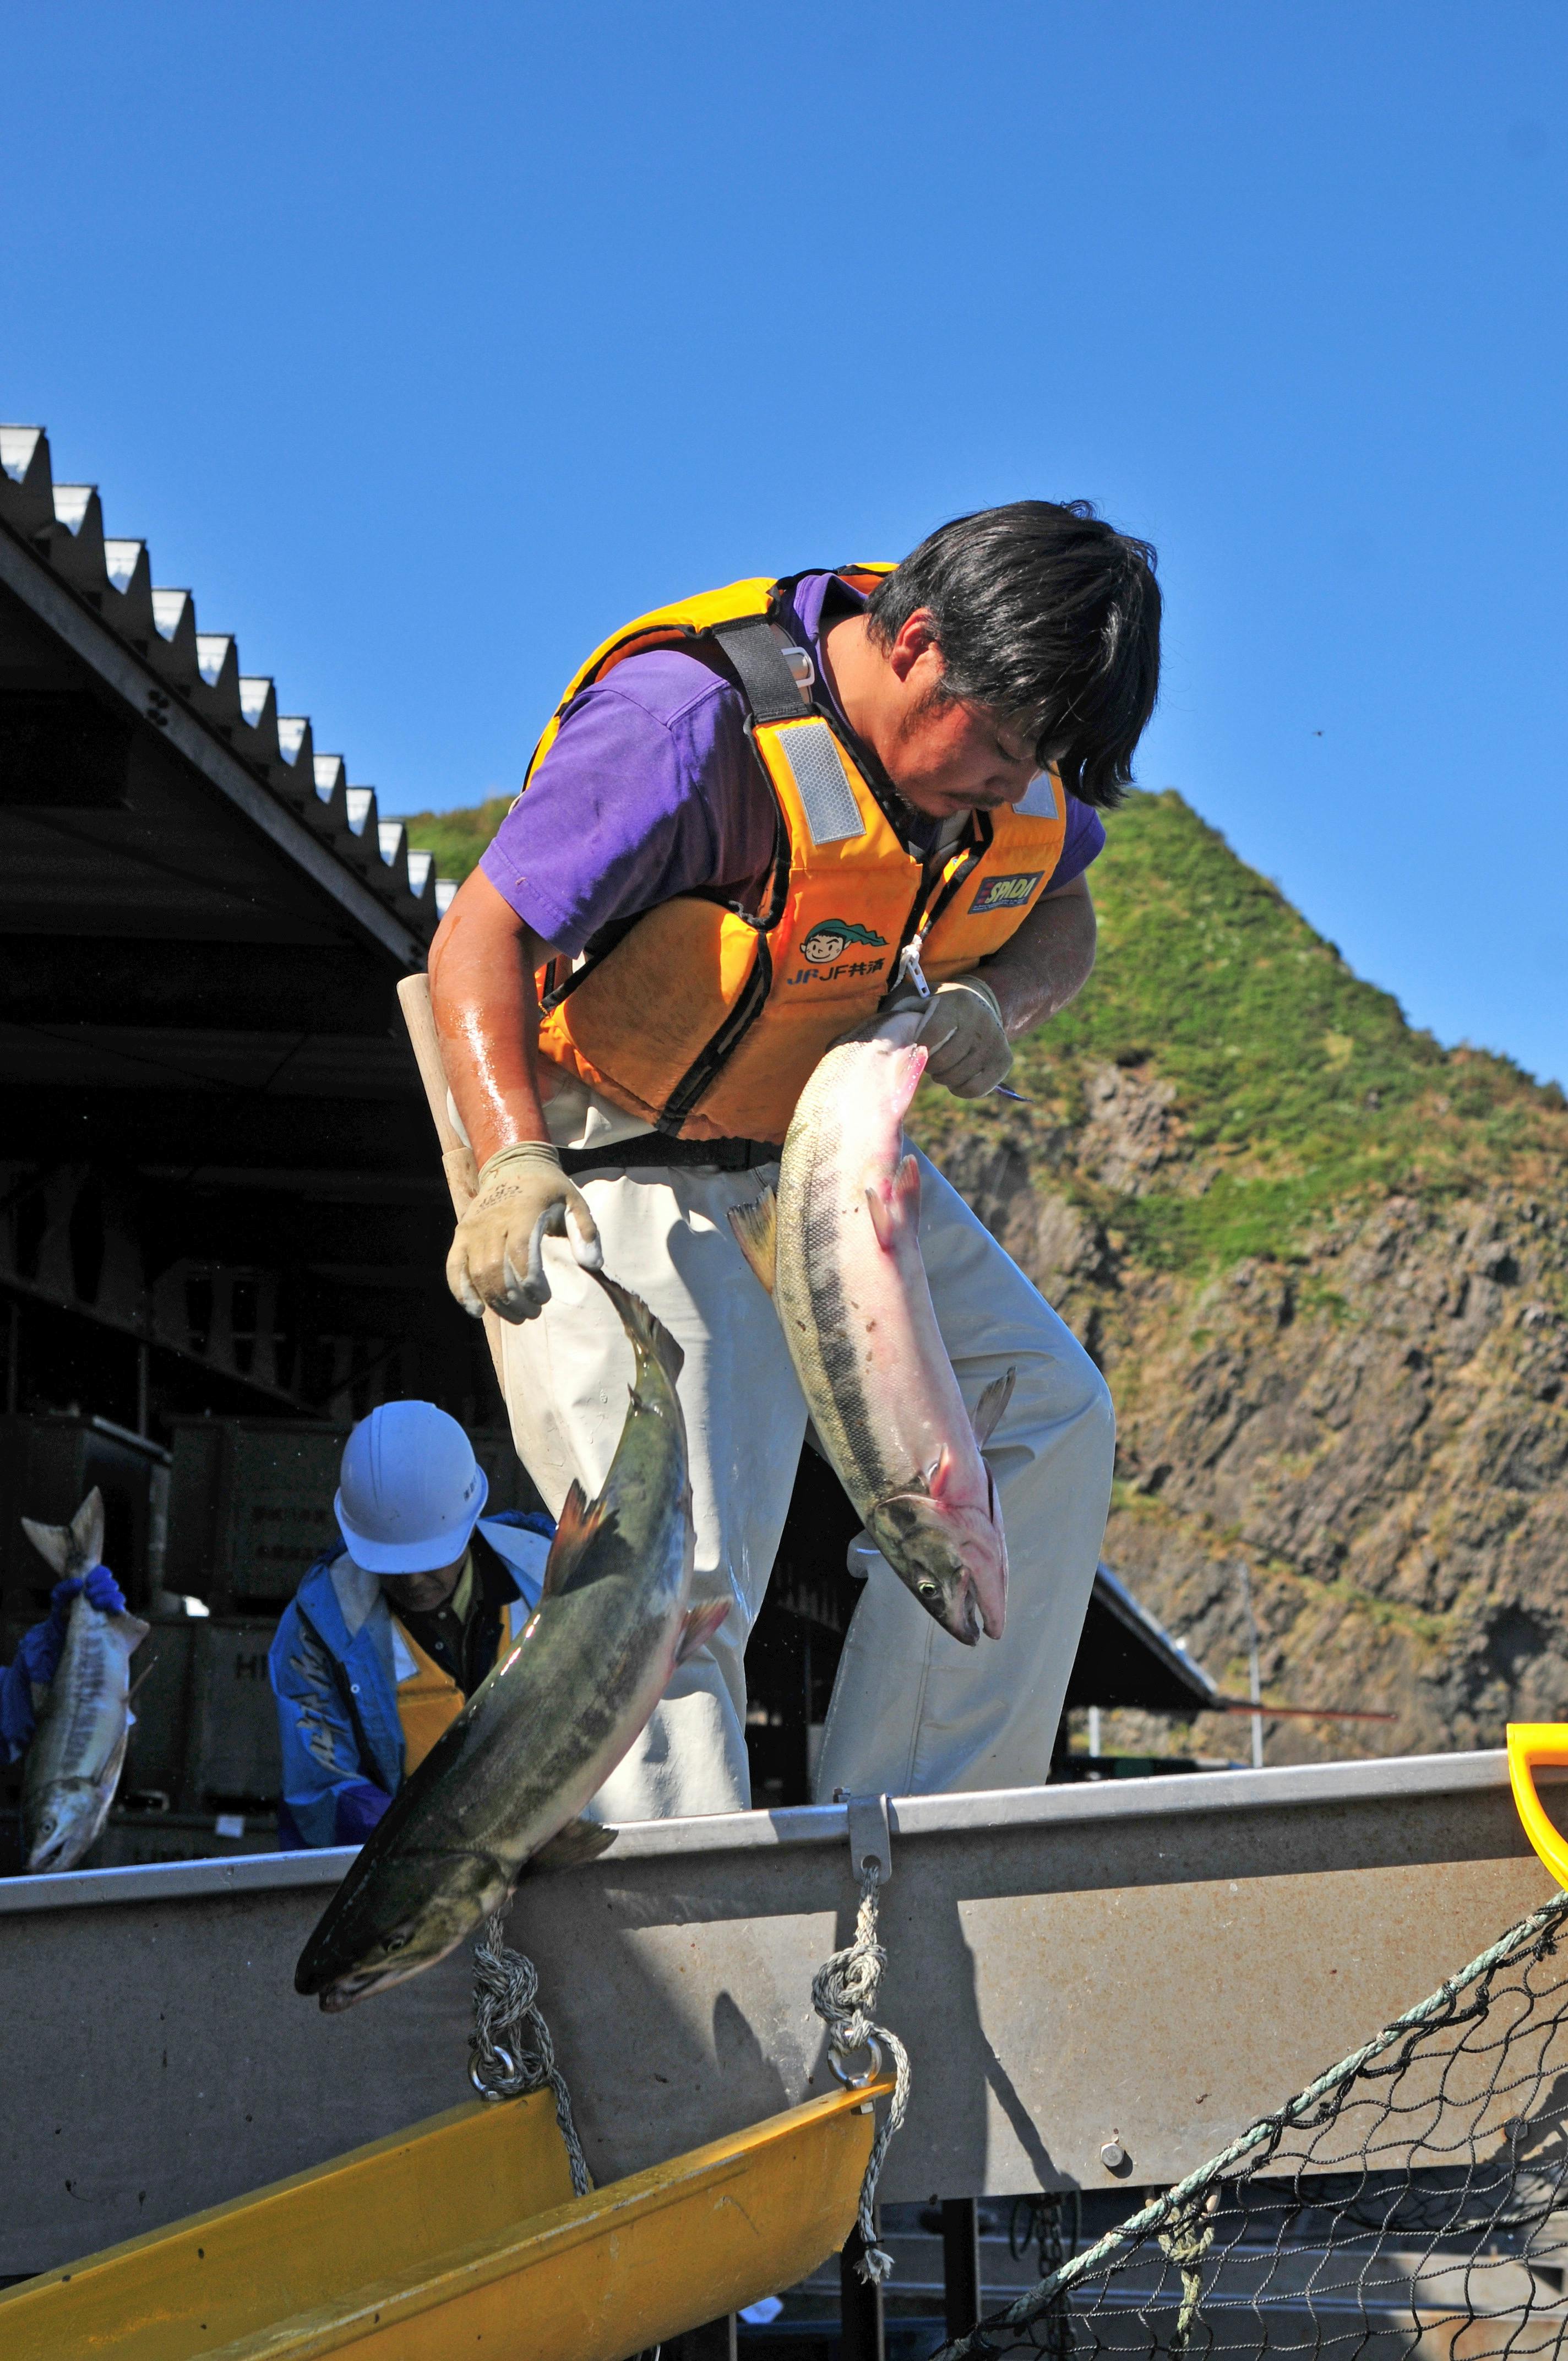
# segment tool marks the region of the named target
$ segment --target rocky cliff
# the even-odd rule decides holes
[[[1441,1047],[1416,1030],[1173,793],[1130,797],[1093,876],[1102,943],[1096,974],[1076,1005],[1022,1049],[1014,1080],[1030,1103],[963,1107],[936,1089],[920,1094],[913,1129],[1105,1368],[1116,1400],[1122,1439],[1105,1557],[1231,1695],[1246,1694],[1246,1576],[1259,1628],[1264,1695],[1275,1704],[1388,1710],[1392,1722],[1268,1721],[1269,1760],[1497,1744],[1508,1718],[1568,1718],[1568,1115],[1561,1090],[1539,1086],[1503,1059]],[[470,866],[505,807],[501,802],[410,828],[456,872]],[[1223,1757],[1245,1752],[1246,1723],[1212,1716],[1182,1742]]]
[[[1495,1058],[1438,1049],[1171,795],[1135,798],[1116,820],[1096,881],[1102,927],[1101,964],[1080,1005],[1025,1049],[1014,1077],[1031,1107],[961,1114],[931,1097],[918,1118],[928,1148],[1105,1368],[1119,1411],[1118,1475],[1105,1556],[1231,1695],[1246,1695],[1246,1575],[1257,1619],[1265,1698],[1282,1704],[1387,1709],[1392,1723],[1273,1720],[1265,1726],[1268,1760],[1498,1744],[1507,1719],[1568,1716],[1568,1123],[1562,1097]],[[1245,1752],[1245,1722],[1214,1717],[1197,1725],[1198,1750],[1234,1757]]]

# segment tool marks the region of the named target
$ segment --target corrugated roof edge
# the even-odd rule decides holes
[[[193,598],[187,589],[154,588],[146,543],[105,536],[97,487],[55,483],[47,431],[38,426],[0,424],[0,519],[139,657],[161,676],[203,723],[385,904],[427,943],[456,889],[453,881],[434,877],[432,855],[409,849],[402,821],[378,819],[375,789],[349,786],[342,757],[315,754],[309,718],[279,715],[272,680],[242,674],[234,639],[197,630]]]

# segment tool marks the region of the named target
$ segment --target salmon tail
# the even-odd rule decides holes
[[[51,1526],[26,1518],[19,1520],[27,1535],[59,1577],[82,1576],[101,1562],[104,1541],[104,1519],[102,1494],[96,1486],[88,1494],[68,1525]]]
[[[63,1576],[71,1545],[70,1527],[47,1525],[24,1516],[20,1521],[25,1533],[50,1567],[57,1576]]]
[[[906,1155],[892,1176],[868,1185],[865,1196],[877,1241],[885,1253],[894,1253],[901,1232],[911,1232],[917,1226],[920,1202],[920,1183],[918,1167],[913,1155]]]
[[[598,1270],[588,1273],[610,1298],[639,1357],[654,1361],[663,1370],[673,1387],[677,1381],[684,1366],[684,1352],[676,1341],[641,1299]]]
[[[71,1521],[70,1531],[73,1548],[80,1560],[82,1572],[101,1564],[104,1532],[104,1511],[101,1492],[97,1487],[93,1487]]]
[[[1010,1367],[1004,1374],[985,1388],[970,1418],[977,1446],[983,1448],[1003,1415],[1013,1394],[1016,1374],[1015,1367]]]
[[[718,1600],[692,1607],[685,1614],[675,1651],[674,1664],[677,1667],[708,1643],[724,1622],[729,1613],[729,1601]]]
[[[729,1209],[729,1220],[733,1234],[755,1276],[771,1296],[774,1292],[776,1264],[777,1203],[774,1191],[766,1188],[760,1198],[745,1206]]]

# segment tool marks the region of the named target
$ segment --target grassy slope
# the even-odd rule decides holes
[[[497,830],[513,798],[504,795],[489,798],[477,807],[441,813],[419,813],[404,818],[411,847],[433,852],[438,875],[460,882],[468,875]]]
[[[1360,980],[1269,882],[1246,867],[1175,792],[1134,795],[1110,825],[1108,848],[1091,875],[1102,930],[1097,971],[1078,1003],[1021,1049],[1014,1081],[1036,1102],[1036,1116],[1072,1123],[1080,1115],[1085,1070],[1114,1062],[1172,1084],[1194,1162],[1142,1197],[1106,1203],[1135,1257],[1170,1268],[1227,1262],[1244,1254],[1286,1252],[1301,1229],[1331,1206],[1400,1192],[1440,1197],[1500,1179],[1543,1180],[1568,1145],[1562,1091],[1538,1085],[1507,1060],[1466,1049],[1450,1052],[1408,1025],[1394,997]],[[954,1116],[931,1109],[922,1131],[947,1130]]]
[[[1105,1202],[1132,1256],[1162,1268],[1191,1268],[1287,1250],[1304,1227],[1332,1206],[1392,1194],[1448,1195],[1505,1178],[1530,1184],[1559,1170],[1568,1141],[1562,1091],[1540,1087],[1505,1059],[1469,1050],[1448,1052],[1407,1024],[1394,997],[1361,981],[1266,880],[1246,867],[1175,792],[1134,795],[1111,822],[1109,844],[1091,878],[1101,918],[1100,963],[1080,1001],[1021,1049],[1014,1081],[1033,1100],[1038,1126],[1079,1119],[1086,1070],[1112,1062],[1140,1069],[1173,1085],[1195,1161],[1142,1197]],[[510,799],[499,796],[472,809],[409,818],[410,842],[434,851],[442,875],[466,876],[499,823]],[[976,1125],[975,1111],[935,1094],[922,1102],[918,1129],[927,1143]],[[1022,1111],[992,1104],[979,1118],[1016,1127]]]

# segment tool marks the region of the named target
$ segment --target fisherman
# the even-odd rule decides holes
[[[25,1632],[11,1664],[0,1669],[0,1739],[9,1763],[20,1761],[34,1739],[42,1696],[54,1681],[67,1637],[71,1605],[78,1593],[84,1589],[91,1605],[107,1616],[124,1613],[126,1602],[120,1586],[107,1567],[99,1564],[83,1576],[61,1579],[51,1589],[49,1615]]]
[[[283,1773],[279,1839],[285,1850],[360,1843],[376,1825],[402,1780],[424,1758],[538,1605],[553,1521],[533,1512],[506,1511],[484,1517],[488,1482],[459,1422],[427,1401],[401,1400],[381,1405],[353,1429],[343,1454],[334,1510],[345,1548],[324,1554],[310,1567],[279,1625],[268,1660],[280,1718]]]
[[[599,1263],[641,1294],[682,1345],[696,1531],[695,1598],[729,1602],[722,1626],[686,1663],[595,1808],[612,1820],[746,1808],[744,1652],[781,1537],[807,1412],[773,1307],[743,1262],[727,1217],[772,1184],[795,1101],[828,1044],[894,1000],[931,988],[924,1031],[930,1078],[972,1104],[1007,1081],[1014,1040],[1061,1011],[1091,972],[1096,927],[1087,878],[1157,696],[1160,607],[1153,552],[1078,503],[1019,502],[947,523],[896,566],[863,565],[739,583],[641,617],[607,641],[577,673],[536,751],[521,796],[451,907],[430,953],[431,993],[453,1099],[480,1170],[446,1268],[459,1301],[502,1315],[504,1385],[517,1450],[550,1507],[601,1483],[625,1415],[625,1340],[587,1270]],[[970,1411],[989,1384],[1015,1369],[1013,1397],[988,1446],[1013,1563],[1005,1633],[968,1649],[941,1630],[867,1543],[850,1554],[868,1580],[847,1636],[817,1769],[817,1793],[977,1789],[1044,1782],[1103,1532],[1114,1443],[1110,1396],[1089,1355],[924,1156],[920,1242],[942,1334]]]

